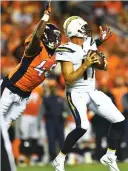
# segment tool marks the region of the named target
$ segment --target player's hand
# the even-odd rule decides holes
[[[103,42],[107,40],[112,36],[112,31],[111,33],[110,27],[108,27],[106,26],[103,30],[103,27],[101,26],[99,27],[100,31],[100,40]]]
[[[44,14],[46,14],[50,15],[51,13],[51,4],[50,0],[45,4],[45,9]]]
[[[99,60],[98,55],[97,57],[96,52],[90,51],[89,51],[87,55],[87,56],[84,61],[84,65],[87,67],[89,67],[93,64],[96,63],[100,63]]]

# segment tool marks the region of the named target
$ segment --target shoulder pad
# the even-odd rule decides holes
[[[60,53],[65,52],[74,53],[75,51],[68,47],[64,46],[60,46],[54,51],[57,52],[62,52]]]

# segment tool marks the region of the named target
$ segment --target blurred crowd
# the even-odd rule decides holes
[[[109,25],[113,33],[112,37],[106,42],[101,45],[100,50],[104,52],[107,57],[108,63],[109,63],[107,72],[101,71],[97,71],[96,75],[97,77],[97,88],[106,93],[113,101],[118,108],[126,117],[125,131],[119,146],[119,150],[118,159],[122,161],[128,161],[128,132],[126,131],[128,127],[128,5],[127,1],[101,1],[103,2],[87,1],[82,2],[76,1],[52,1],[53,11],[50,21],[58,26],[62,32],[62,43],[68,42],[67,39],[63,32],[63,23],[65,19],[72,15],[78,15],[84,18],[88,23],[92,30],[94,40],[99,36],[99,26]],[[9,129],[11,141],[13,145],[14,153],[17,162],[26,164],[30,162],[32,166],[37,160],[42,164],[52,161],[56,154],[63,145],[64,139],[68,132],[73,129],[74,123],[64,97],[65,96],[64,89],[64,80],[61,74],[59,64],[54,73],[50,75],[48,79],[33,92],[26,110],[19,120]],[[2,30],[1,39],[1,76],[3,77],[9,73],[20,61],[24,51],[24,42],[27,36],[33,31],[43,14],[45,1],[1,1],[1,32]],[[90,111],[88,111],[88,117],[90,121],[90,128],[85,136],[77,143],[75,150],[69,156],[66,163],[71,164],[85,162],[91,163],[93,160],[98,161],[104,152],[107,142],[107,131],[109,126],[108,122],[96,115]]]

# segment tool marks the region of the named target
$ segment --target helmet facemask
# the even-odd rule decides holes
[[[89,29],[88,24],[86,24],[82,26],[80,30],[77,31],[82,34],[83,34],[84,37],[91,37],[92,36],[92,32],[90,28]]]

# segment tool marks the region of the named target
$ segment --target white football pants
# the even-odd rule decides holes
[[[78,127],[80,127],[84,129],[88,129],[89,123],[86,112],[88,108],[89,109],[91,110],[102,117],[106,119],[112,123],[120,122],[124,120],[125,119],[124,117],[119,110],[118,110],[109,97],[102,92],[97,90],[93,90],[95,91],[87,92],[78,92],[74,91],[70,93],[71,92],[67,92],[67,100],[71,111],[75,120],[77,128]]]
[[[0,100],[1,114],[4,116],[7,128],[9,128],[10,125],[12,121],[17,119],[24,111],[26,107],[27,101],[28,103],[28,98],[23,98],[18,95],[13,93],[7,88],[5,88],[3,92]]]

